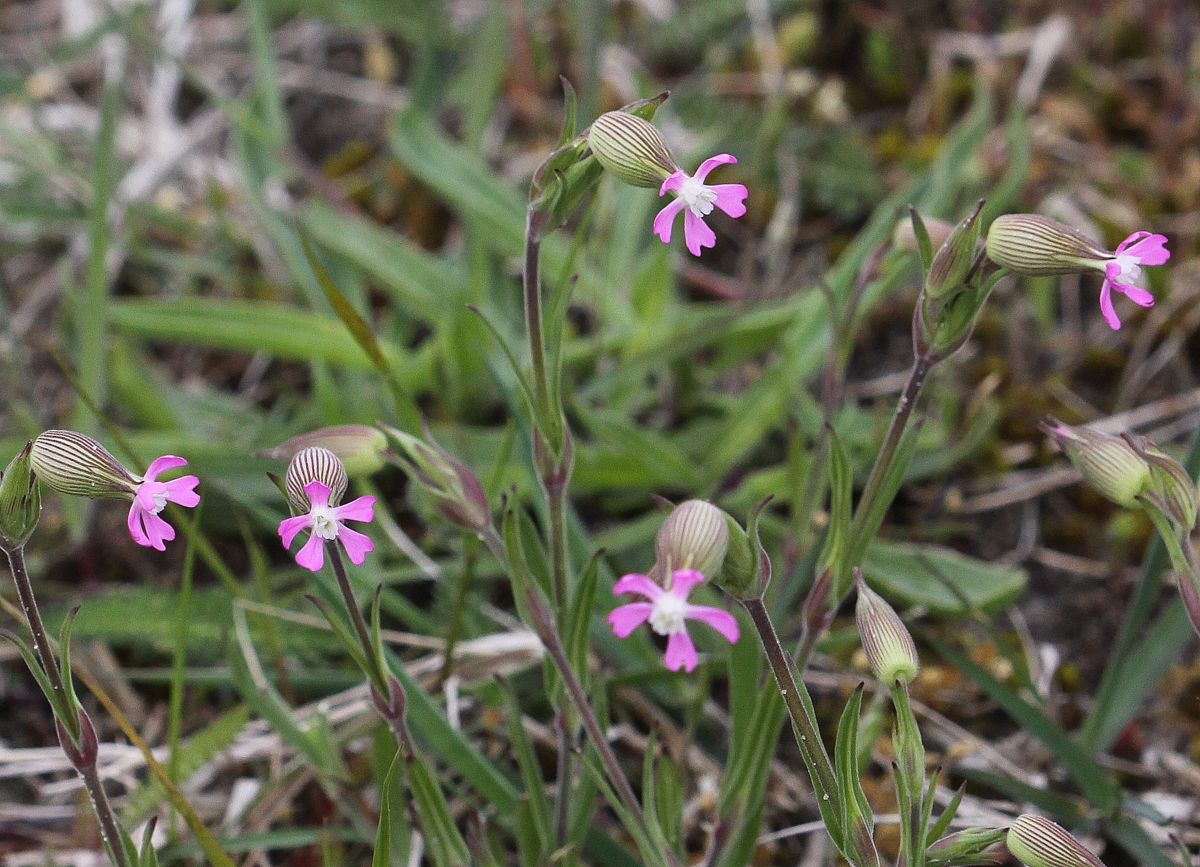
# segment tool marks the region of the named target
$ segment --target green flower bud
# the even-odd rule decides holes
[[[342,462],[348,476],[352,478],[371,475],[384,466],[384,454],[387,444],[386,436],[376,428],[360,425],[345,425],[322,428],[293,438],[272,449],[256,452],[254,456],[289,461],[300,451],[309,447],[319,446],[329,450]]]
[[[1049,276],[1075,273],[1085,269],[1103,270],[1105,264],[1112,259],[1112,253],[1074,229],[1043,216],[1030,214],[1013,214],[996,217],[989,228],[986,244],[988,257],[996,264],[1019,274],[1031,276]]]
[[[1029,867],[1104,867],[1103,863],[1064,829],[1050,820],[1036,815],[1026,814],[1018,817],[1009,829],[1006,840],[1007,847],[1013,856]]]
[[[397,429],[385,426],[383,430],[397,443],[404,457],[399,461],[411,478],[432,497],[439,514],[454,525],[478,534],[492,525],[490,509],[485,491],[473,472],[434,441],[428,430],[424,432],[427,442]]]
[[[592,152],[603,167],[624,182],[636,187],[659,188],[666,179],[680,168],[655,127],[641,118],[625,112],[615,111],[599,115],[586,135]]]
[[[32,469],[30,456],[33,443],[28,443],[13,459],[0,476],[0,546],[7,550],[14,550],[23,546],[37,526],[41,508],[38,481]]]
[[[724,511],[706,501],[692,499],[679,504],[666,519],[656,535],[656,569],[666,576],[680,569],[693,569],[708,577],[717,574],[724,563],[729,544],[729,532]]]
[[[728,533],[728,545],[722,568],[710,580],[732,596],[742,600],[760,598],[769,584],[772,573],[771,562],[759,539],[758,522],[760,514],[771,498],[767,498],[750,510],[745,531],[728,513],[722,512]]]
[[[915,678],[919,670],[919,661],[914,642],[899,616],[886,600],[867,586],[860,573],[856,571],[855,578],[858,595],[856,607],[856,621],[863,649],[873,673],[882,683],[890,685],[898,681],[907,684]]]
[[[33,443],[30,455],[33,470],[41,480],[51,488],[63,494],[93,498],[132,499],[141,480],[131,473],[97,441],[80,433],[64,430],[49,430],[38,436]]]
[[[285,479],[285,488],[290,504],[297,514],[308,513],[312,507],[310,499],[304,488],[313,481],[318,481],[330,489],[328,505],[334,507],[340,504],[348,486],[347,472],[341,461],[331,450],[318,446],[312,446],[298,451],[290,462]]]
[[[924,294],[926,299],[940,299],[961,289],[962,285],[977,257],[977,244],[979,236],[979,215],[983,205],[981,201],[975,211],[956,226],[934,256],[925,284]]]
[[[1003,864],[1007,859],[1002,852],[987,852],[989,848],[1004,841],[1007,832],[1003,829],[970,828],[954,833],[942,838],[930,845],[927,851],[927,860],[932,865],[970,863]]]
[[[1126,507],[1139,506],[1139,497],[1149,489],[1152,483],[1150,465],[1125,439],[1104,434],[1085,427],[1068,426],[1051,417],[1039,427],[1058,443],[1070,461],[1080,472],[1087,483],[1113,502]]]
[[[1196,527],[1198,506],[1196,485],[1182,466],[1159,449],[1145,437],[1125,435],[1124,438],[1138,455],[1146,461],[1150,470],[1150,491],[1154,496],[1148,499],[1158,507],[1186,533],[1190,533]]]

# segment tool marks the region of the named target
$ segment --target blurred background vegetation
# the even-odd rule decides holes
[[[812,2],[808,0],[508,0],[162,2],[15,0],[0,7],[0,443],[5,460],[42,429],[71,426],[143,460],[181,454],[202,481],[198,530],[210,544],[191,576],[182,539],[155,558],[124,535],[122,507],[47,499],[30,566],[52,621],[82,603],[75,634],[83,661],[152,745],[170,745],[174,774],[206,821],[239,853],[272,852],[272,863],[361,863],[374,831],[361,796],[382,761],[361,744],[374,722],[353,672],[303,596],[311,587],[274,537],[286,507],[256,452],[323,425],[384,421],[415,431],[423,417],[441,443],[474,469],[492,496],[535,502],[527,421],[502,352],[469,304],[521,346],[519,266],[529,176],[558,141],[565,77],[580,96],[580,120],[669,89],[655,122],[688,169],[716,151],[739,157],[718,179],[750,188],[747,218],[715,220],[718,245],[699,260],[650,236],[657,197],[606,180],[573,226],[545,246],[545,277],[551,288],[577,278],[566,320],[564,389],[579,454],[571,488],[574,561],[603,548],[606,575],[649,568],[659,512],[653,498],[708,497],[736,515],[774,494],[766,526],[780,630],[793,637],[823,517],[808,485],[809,451],[825,420],[821,389],[833,329],[854,335],[833,423],[859,475],[867,471],[908,371],[918,264],[889,243],[907,204],[929,217],[958,221],[986,196],[985,215],[1035,210],[1084,227],[1111,247],[1138,228],[1170,236],[1171,264],[1149,275],[1158,306],[1120,311],[1127,327],[1110,333],[1097,311],[1098,279],[1005,281],[994,295],[971,342],[929,385],[919,450],[867,567],[871,581],[955,652],[930,655],[913,694],[927,706],[931,752],[969,767],[1087,802],[1058,772],[1063,759],[993,685],[1018,692],[1060,732],[1081,729],[1090,752],[1147,806],[1142,840],[1165,841],[1158,819],[1175,818],[1187,838],[1200,789],[1200,679],[1186,622],[1158,596],[1163,567],[1138,572],[1152,529],[1083,489],[1035,429],[1044,414],[1144,433],[1177,450],[1198,422],[1196,258],[1200,188],[1200,14],[1192,2]],[[537,649],[512,616],[506,580],[476,543],[446,525],[394,467],[358,484],[388,506],[363,587],[381,580],[391,645],[453,727],[422,732],[437,747],[472,750],[505,780],[512,772],[495,672],[514,678],[535,744],[546,734]],[[683,832],[699,852],[730,700],[717,665],[691,680],[665,674],[646,636],[618,646],[595,617],[595,636],[622,748],[635,758],[651,728],[690,772]],[[62,768],[36,764],[55,740],[50,716],[15,654],[0,648],[0,848],[16,864],[39,864],[46,844],[66,862],[97,839]],[[328,710],[334,771],[292,740],[231,662],[250,642],[285,707]],[[822,652],[813,685],[836,706],[865,670],[849,620],[838,619]],[[816,815],[783,747],[769,784],[766,835]],[[375,337],[393,377],[383,378],[319,287],[304,242]],[[157,802],[134,752],[110,758],[127,819],[145,818]],[[463,827],[480,822],[481,783],[447,757]],[[809,843],[804,835],[759,840],[757,863],[794,863]],[[1137,677],[1114,675],[1109,651],[1151,621],[1150,639],[1121,646]],[[1016,790],[986,787],[971,795],[982,815]],[[1132,594],[1142,620],[1119,631]],[[313,780],[337,771],[341,798]],[[859,287],[862,303],[848,322],[843,303]]]

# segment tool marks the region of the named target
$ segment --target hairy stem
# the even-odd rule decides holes
[[[825,750],[817,724],[811,710],[811,699],[794,660],[782,647],[762,599],[741,600],[756,629],[791,719],[810,773],[825,792],[831,795],[839,792],[833,767]]]
[[[884,482],[891,468],[908,425],[911,415],[929,372],[936,363],[936,358],[923,354],[917,356],[908,380],[898,402],[883,444],[877,456],[855,511],[847,541],[848,549],[853,551],[859,545],[869,516],[874,509],[883,489]],[[851,562],[848,566],[861,565]]]
[[[101,833],[114,864],[118,867],[131,867],[116,818],[100,778],[97,765],[94,763],[80,772],[100,826]]]
[[[25,562],[23,546],[12,549],[5,549],[24,613],[34,642],[34,649],[41,667],[55,692],[61,699],[64,707],[70,707],[72,699],[63,682],[52,648],[50,640],[40,615]],[[81,736],[77,718],[60,720],[74,741]]]
[[[535,590],[529,588],[525,595],[527,608],[531,613],[535,628],[572,701],[580,715],[582,723],[592,742],[617,796],[626,810],[639,824],[639,829],[648,840],[654,839],[645,823],[642,807],[633,789],[608,741],[602,728],[591,707],[583,688],[572,667],[554,625],[552,616]],[[663,855],[669,864],[676,867],[678,861],[672,852],[666,850]]]
[[[23,546],[12,549],[5,549],[24,613],[34,641],[34,650],[37,660],[52,688],[66,708],[76,708],[74,694],[64,682],[55,658],[50,640],[40,615],[25,562]],[[92,756],[89,763],[77,769],[83,780],[113,863],[118,867],[131,867],[117,821],[100,779],[96,760]],[[83,738],[80,721],[74,713],[58,721],[67,732],[72,742],[78,744]],[[88,733],[93,730],[88,722]]]
[[[378,692],[386,707],[397,707],[396,700],[400,699],[398,712],[386,712],[378,707],[397,743],[408,756],[415,754],[415,747],[405,719],[403,689],[393,676],[383,677],[389,673],[385,660],[379,658],[371,634],[353,593],[345,566],[335,540],[325,540],[325,548],[331,562],[343,601],[353,625],[369,669],[365,674],[374,690]],[[400,690],[400,697],[395,694],[395,690]]]

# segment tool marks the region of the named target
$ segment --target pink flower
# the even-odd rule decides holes
[[[680,170],[676,171],[661,184],[660,197],[668,191],[675,192],[677,198],[658,212],[653,224],[653,231],[665,243],[670,243],[675,215],[684,210],[684,230],[686,246],[693,255],[701,256],[701,248],[714,246],[716,237],[712,229],[703,220],[716,206],[734,219],[747,213],[744,202],[748,194],[746,187],[740,184],[706,185],[704,181],[713,168],[723,164],[736,164],[737,159],[728,154],[720,154],[704,161],[693,177]]]
[[[310,529],[311,536],[296,556],[297,564],[314,572],[320,571],[324,562],[324,540],[340,540],[353,564],[360,565],[364,562],[366,553],[373,550],[373,543],[366,535],[347,528],[342,522],[348,520],[367,522],[373,521],[374,496],[363,496],[349,503],[334,507],[329,506],[330,488],[319,481],[311,481],[303,488],[311,504],[309,512],[282,521],[278,530],[285,548],[289,548],[296,535],[303,529]]]
[[[647,598],[648,602],[635,602],[620,606],[613,610],[606,620],[617,638],[626,638],[641,624],[648,621],[652,630],[658,634],[667,636],[667,646],[664,659],[665,666],[673,672],[683,668],[688,672],[694,671],[698,661],[695,646],[686,629],[685,620],[698,620],[709,625],[733,644],[739,639],[739,629],[735,617],[718,608],[688,604],[687,598],[692,588],[704,581],[704,576],[696,570],[684,569],[672,572],[670,588],[665,589],[648,577],[640,574],[627,574],[617,581],[613,589],[614,594],[637,593]]]
[[[1155,300],[1150,292],[1131,283],[1139,278],[1142,265],[1161,265],[1169,259],[1171,253],[1165,248],[1166,236],[1139,231],[1126,238],[1117,248],[1111,259],[1103,264],[1105,279],[1101,290],[1100,303],[1103,316],[1113,330],[1119,329],[1121,324],[1113,306],[1112,297],[1113,290],[1123,293],[1132,301],[1142,307],[1152,307]]]
[[[201,498],[194,490],[199,481],[195,475],[189,475],[167,482],[157,482],[158,475],[169,470],[186,466],[188,461],[176,456],[168,455],[157,458],[149,467],[141,484],[137,483],[127,521],[128,529],[134,541],[139,545],[165,551],[165,542],[175,539],[175,529],[158,515],[169,502],[190,508],[197,506]]]

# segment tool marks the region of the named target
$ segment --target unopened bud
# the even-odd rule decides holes
[[[384,432],[396,441],[404,458],[400,462],[414,481],[432,497],[439,514],[455,525],[470,532],[479,533],[491,526],[491,514],[485,491],[475,475],[466,465],[456,459],[434,441],[426,429],[426,441],[392,427],[383,427]]]
[[[860,573],[856,569],[855,578],[858,595],[856,607],[856,621],[863,649],[873,673],[884,684],[891,685],[897,681],[907,684],[915,678],[919,669],[919,661],[915,645],[907,629],[897,613],[882,597],[867,586]]]
[[[693,499],[680,504],[666,519],[657,533],[655,542],[656,568],[668,575],[679,569],[693,569],[708,577],[716,575],[724,563],[729,543],[729,532],[724,511],[706,501]]]
[[[285,477],[285,489],[292,508],[300,514],[309,512],[313,505],[304,489],[313,481],[320,482],[330,490],[328,505],[334,507],[340,504],[348,485],[347,472],[339,458],[329,449],[318,446],[312,446],[301,450],[295,454],[290,463]]]
[[[1112,253],[1074,229],[1043,216],[1030,214],[999,215],[992,223],[987,234],[987,255],[994,263],[1013,272],[1029,276],[1049,276],[1073,273],[1086,269],[1103,270],[1106,263],[1114,257]]]
[[[19,549],[32,534],[38,523],[41,508],[39,487],[36,475],[32,472],[31,457],[32,443],[27,443],[0,476],[0,545],[7,550]]]
[[[966,863],[1003,864],[1007,859],[1002,852],[986,852],[989,848],[1004,841],[1007,833],[1004,829],[971,828],[959,831],[942,838],[930,845],[927,851],[927,859],[930,864],[957,864]]]
[[[979,236],[979,215],[984,205],[981,201],[975,211],[967,218],[958,224],[943,244],[937,249],[925,282],[925,295],[927,299],[939,299],[960,289],[977,257],[977,244]]]
[[[728,534],[728,545],[722,568],[711,578],[712,582],[734,597],[742,600],[760,598],[769,584],[772,573],[771,561],[760,541],[757,527],[760,514],[770,500],[768,497],[750,510],[745,530],[730,516],[722,511]]]
[[[587,135],[589,146],[602,166],[622,181],[636,187],[659,188],[665,180],[680,168],[658,131],[652,124],[635,115],[618,110],[600,115],[593,123]]]
[[[32,467],[38,478],[51,488],[61,493],[92,498],[111,498],[132,499],[141,480],[129,471],[97,441],[80,433],[64,430],[48,430],[34,440],[30,456]]]
[[[1041,430],[1053,438],[1060,446],[1087,483],[1113,502],[1130,508],[1139,505],[1138,497],[1148,490],[1151,484],[1150,466],[1125,439],[1104,434],[1085,427],[1068,426],[1051,417],[1040,425]]]
[[[288,461],[305,448],[317,446],[330,450],[341,461],[349,477],[367,476],[379,470],[385,462],[383,457],[387,443],[385,435],[376,428],[360,425],[343,425],[323,428],[290,439],[275,448],[256,452],[254,456]]]
[[[1006,840],[1007,847],[1013,856],[1030,867],[1104,867],[1103,863],[1064,829],[1050,820],[1040,816],[1026,814],[1018,817],[1009,829]]]
[[[1197,520],[1197,487],[1182,465],[1164,453],[1145,437],[1125,435],[1124,438],[1139,456],[1145,460],[1149,466],[1151,479],[1149,489],[1154,496],[1148,499],[1155,505],[1161,507],[1168,517],[1177,523],[1185,533],[1189,533],[1195,528]]]

